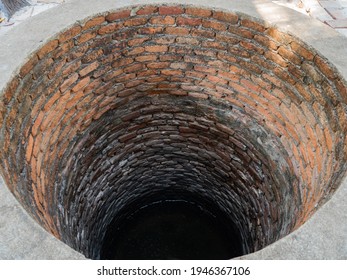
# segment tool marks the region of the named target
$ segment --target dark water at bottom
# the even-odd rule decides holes
[[[230,222],[214,209],[206,209],[202,206],[184,201],[161,201],[146,206],[136,210],[121,221],[118,221],[110,226],[106,235],[103,246],[101,255],[101,259],[157,259],[161,260],[170,259],[229,259],[243,254],[239,236],[237,232],[230,226]]]

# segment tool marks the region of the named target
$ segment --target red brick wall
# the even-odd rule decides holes
[[[192,7],[147,6],[138,8],[134,14],[129,10],[110,12],[74,26],[58,35],[30,57],[2,95],[0,102],[1,137],[0,141],[1,171],[10,189],[33,217],[50,232],[87,256],[97,258],[101,239],[110,220],[128,202],[168,189],[187,192],[216,201],[238,224],[245,243],[245,252],[251,252],[272,243],[304,223],[336,188],[345,172],[346,148],[346,86],[332,65],[312,49],[294,37],[246,16]]]

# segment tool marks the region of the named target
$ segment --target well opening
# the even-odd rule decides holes
[[[8,186],[27,211],[47,230],[76,250],[93,259],[116,257],[116,252],[107,252],[106,247],[119,248],[113,236],[117,231],[119,221],[130,221],[142,209],[149,213],[154,206],[162,212],[162,217],[169,217],[163,207],[175,202],[183,209],[200,209],[230,231],[223,244],[230,247],[228,258],[256,251],[278,240],[303,224],[333,192],[339,184],[345,172],[346,122],[345,85],[339,75],[326,59],[295,37],[261,21],[242,14],[190,6],[165,6],[138,6],[110,12],[80,22],[54,37],[31,56],[1,95],[1,171]],[[167,258],[191,258],[186,255],[173,256],[168,253]]]

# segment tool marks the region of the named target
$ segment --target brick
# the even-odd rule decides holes
[[[257,46],[257,45],[247,41],[242,41],[241,40],[240,45],[247,50],[259,53],[259,54],[263,55],[264,51],[265,52],[264,48],[263,48],[259,46]]]
[[[114,78],[119,76],[123,74],[124,74],[124,70],[123,69],[119,69],[115,68],[114,69],[106,74],[104,74],[102,80],[105,82],[107,82],[114,79]]]
[[[157,57],[157,55],[141,55],[143,56],[139,56],[135,58],[135,61],[142,62],[152,61],[156,61]]]
[[[137,72],[141,70],[143,70],[144,66],[142,63],[136,63],[131,65],[130,65],[126,67],[123,69],[124,73],[130,73]]]
[[[236,24],[238,21],[238,16],[236,14],[228,13],[221,11],[214,11],[212,17],[220,21],[223,21],[232,24]]]
[[[237,60],[235,56],[231,55],[227,52],[218,52],[217,57],[222,60],[234,63],[238,62],[237,61]]]
[[[184,73],[180,70],[176,70],[166,69],[168,70],[163,70],[162,69],[161,74],[168,76],[180,76]]]
[[[69,62],[72,61],[76,60],[84,55],[88,51],[89,47],[87,44],[85,44],[73,49],[73,50],[68,53],[67,61]]]
[[[32,155],[34,143],[34,139],[32,135],[30,134],[27,144],[26,153],[26,158],[27,162],[31,162],[30,161]]]
[[[240,41],[240,39],[227,33],[217,33],[216,35],[216,39],[219,41],[226,42],[226,43],[234,45],[234,44],[238,44]]]
[[[61,97],[61,93],[62,92],[59,91],[55,92],[55,94],[53,94],[51,98],[47,99],[47,103],[44,106],[43,110],[44,112],[48,112],[52,107],[57,100]]]
[[[160,52],[167,52],[168,50],[168,46],[162,45],[154,45],[152,46],[146,46],[145,49],[146,52],[151,52],[155,53]]]
[[[139,28],[137,31],[138,34],[142,35],[146,35],[159,34],[163,32],[164,28],[162,27],[142,27],[144,28]]]
[[[263,33],[266,29],[263,25],[254,21],[247,19],[242,19],[241,21],[241,25],[248,28],[252,29],[261,33]]]
[[[146,6],[141,8],[135,13],[138,15],[148,15],[153,14],[158,12],[158,7],[150,6]]]
[[[79,71],[79,75],[82,77],[90,73],[99,67],[99,62],[97,61],[94,62],[88,65]]]
[[[121,23],[113,23],[111,24],[110,24],[103,26],[98,30],[98,34],[101,35],[103,35],[113,33],[116,31],[120,30],[123,26],[123,24]]]
[[[288,71],[284,70],[283,69],[278,67],[273,70],[274,74],[282,80],[289,84],[295,85],[297,81],[297,80],[292,77]]]
[[[56,48],[57,48],[58,44],[58,40],[52,40],[44,45],[37,53],[37,54],[40,60],[41,59],[47,55],[47,54],[51,52]]]
[[[211,30],[199,29],[195,28],[191,31],[190,35],[198,37],[209,38],[214,39],[216,36],[216,32],[215,32]]]
[[[75,73],[72,75],[67,79],[66,79],[60,87],[60,91],[63,93],[64,92],[73,84],[77,81],[79,76],[77,75],[79,74]]]
[[[82,30],[86,30],[92,28],[96,26],[98,26],[102,25],[105,21],[105,17],[103,16],[99,16],[94,18],[93,18],[89,20],[83,25]]]
[[[207,79],[213,83],[219,84],[220,85],[221,85],[225,84],[224,85],[228,84],[228,81],[223,78],[222,78],[218,76],[215,76],[209,75],[208,74]]]
[[[38,57],[39,56],[35,55],[31,57],[22,67],[20,71],[20,76],[23,77],[27,75],[33,68],[38,62]]]
[[[123,25],[126,27],[130,27],[134,26],[145,25],[147,22],[147,18],[132,18],[130,19],[129,19],[125,21],[124,21]]]
[[[159,14],[164,15],[177,15],[182,14],[184,13],[184,9],[182,7],[172,6],[163,6],[159,7]]]
[[[227,25],[225,23],[217,22],[219,21],[208,20],[204,19],[202,22],[203,27],[208,28],[209,28],[219,31],[226,31],[227,29]]]
[[[74,46],[74,42],[71,40],[66,42],[65,42],[61,44],[53,51],[52,56],[55,60],[56,59],[63,57],[66,57],[68,53]]]
[[[90,77],[87,77],[83,79],[78,82],[72,89],[73,92],[77,92],[81,90],[88,85],[90,81]]]
[[[155,16],[157,17],[152,17],[149,22],[154,25],[174,25],[175,23],[175,18],[171,16],[164,16],[166,17],[160,16]]]
[[[92,31],[83,33],[78,37],[77,42],[79,44],[80,44],[84,43],[93,39],[97,36],[97,31],[95,30]]]
[[[209,48],[222,50],[226,50],[227,48],[226,44],[220,43],[221,42],[208,41],[204,41],[203,40],[202,45],[205,48]]]
[[[285,67],[287,66],[287,62],[278,54],[272,51],[268,51],[266,52],[265,52],[264,56],[268,59],[272,61],[280,66]]]
[[[64,60],[60,60],[62,61],[57,61],[50,71],[49,71],[47,75],[49,79],[53,79],[56,78],[56,77],[60,71],[66,63],[66,61]]]
[[[208,94],[199,92],[188,92],[188,96],[190,96],[194,98],[203,99],[207,99],[209,98]]]
[[[186,63],[180,62],[173,62],[175,63],[171,63],[170,66],[172,69],[180,69],[184,70],[182,69],[187,69],[188,65]]]
[[[319,69],[324,75],[330,79],[335,79],[336,77],[337,76],[335,71],[334,70],[325,59],[323,59],[319,56],[315,56],[314,61],[314,62]]]
[[[113,68],[117,68],[127,65],[131,64],[134,60],[133,58],[121,58],[121,59],[114,61],[114,63],[112,65]]]
[[[120,11],[111,13],[106,16],[106,20],[109,22],[112,22],[117,20],[124,19],[130,17],[131,11],[129,10],[123,10],[125,11]]]
[[[327,147],[328,151],[331,152],[332,152],[333,143],[333,139],[329,129],[327,126],[324,130],[324,134]]]
[[[125,56],[129,56],[138,55],[144,52],[145,50],[145,48],[143,47],[136,47],[131,49],[130,49],[123,51],[123,52]]]
[[[336,79],[335,81],[335,85],[338,91],[344,102],[345,103],[347,103],[347,85],[345,85],[343,81],[339,79]]]
[[[103,49],[95,49],[97,50],[93,50],[89,52],[83,56],[81,61],[83,62],[81,63],[89,63],[96,60],[101,56],[103,55]]]
[[[191,46],[194,45],[199,45],[200,43],[200,41],[195,38],[185,37],[178,37],[177,36],[176,41],[179,44],[183,44]]]
[[[269,28],[268,28],[266,32],[265,32],[268,36],[272,38],[276,41],[284,45],[288,45],[295,41],[291,36],[285,33],[281,32],[275,28],[271,27]]]
[[[35,80],[39,79],[42,75],[42,73],[48,72],[48,70],[54,62],[55,61],[51,58],[47,59],[48,58],[41,60],[35,65],[35,66],[33,70],[32,78]],[[25,82],[31,80],[26,80],[30,77],[26,77],[25,79],[24,77],[24,81],[22,85],[25,86]]]
[[[212,11],[207,9],[191,7],[187,7],[185,11],[186,14],[201,17],[210,17],[212,15]]]
[[[228,31],[235,34],[240,36],[240,37],[249,39],[253,39],[253,38],[255,34],[251,31],[248,29],[237,26],[229,26]]]
[[[188,28],[180,27],[169,27],[165,28],[165,30],[166,35],[167,34],[174,35],[187,35],[191,32],[190,31]]]
[[[278,52],[282,57],[297,65],[301,65],[301,61],[300,57],[297,56],[294,52],[289,49],[286,48],[282,46],[280,48],[279,46]]]
[[[160,37],[152,41],[155,43],[158,44],[163,44],[170,45],[174,43],[175,41],[175,37],[171,36],[166,36],[164,37]]]
[[[309,50],[305,47],[301,45],[295,41],[293,41],[290,45],[293,51],[307,60],[312,61],[315,55],[314,55],[312,51]]]
[[[71,28],[59,35],[58,39],[60,44],[69,40],[73,38],[78,35],[81,31],[82,30],[81,26],[75,26]]]
[[[64,76],[64,77],[69,75],[77,70],[78,70],[82,63],[78,60],[79,61],[73,61],[73,62],[68,64],[63,67],[62,76]]]
[[[193,26],[200,26],[202,23],[202,19],[198,18],[190,18],[182,17],[178,17],[176,21],[177,25],[180,26],[184,25]]]
[[[142,45],[147,41],[150,39],[148,38],[138,38],[130,40],[129,40],[127,44],[128,44],[128,46],[132,47]]]
[[[119,76],[114,80],[119,83],[128,82],[128,81],[136,78],[136,74],[132,73],[127,73],[129,74],[126,74]],[[113,85],[111,84],[108,86],[112,87]]]

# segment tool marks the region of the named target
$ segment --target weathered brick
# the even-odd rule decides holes
[[[314,62],[319,69],[324,75],[330,79],[335,79],[336,77],[336,73],[332,67],[327,61],[319,56],[315,56],[314,61]]]
[[[132,18],[130,19],[129,19],[125,21],[124,21],[123,25],[126,27],[130,27],[134,26],[145,25],[147,22],[147,18]]]
[[[37,55],[33,55],[22,67],[20,71],[20,76],[23,77],[27,75],[33,68],[38,62],[38,57]]]
[[[179,76],[183,74],[184,73],[180,70],[175,70],[167,69],[165,70],[161,70],[161,74],[168,76]]]
[[[90,51],[83,56],[81,62],[85,64],[85,63],[89,63],[94,61],[98,59],[102,54],[103,56],[103,50],[101,49],[98,49]]]
[[[91,30],[93,31],[83,33],[78,37],[77,42],[79,44],[80,44],[84,43],[93,39],[97,36],[97,31],[95,30]]]
[[[123,27],[123,23],[114,23],[110,24],[103,26],[98,30],[98,34],[101,35],[109,34],[119,30]]]
[[[278,52],[282,57],[288,60],[289,60],[289,62],[299,65],[301,65],[301,61],[300,57],[299,57],[289,49],[286,48],[282,46],[280,48],[279,46]]]
[[[77,92],[81,90],[88,85],[90,81],[90,77],[87,77],[79,81],[78,82],[72,89],[73,92]]]
[[[198,18],[190,18],[182,17],[178,17],[176,21],[177,25],[179,26],[183,25],[194,26],[200,26],[202,23],[202,19]]]
[[[157,59],[157,55],[144,55],[140,56],[137,56],[135,59],[135,61],[141,62],[154,61]]]
[[[187,35],[191,32],[190,31],[188,28],[180,27],[169,27],[165,28],[165,30],[166,35],[167,34],[174,35]]]
[[[297,42],[296,41],[292,41],[290,45],[293,51],[307,60],[312,61],[315,55],[314,55],[312,51],[308,50],[308,49]]]
[[[203,27],[208,28],[210,28],[219,31],[226,31],[227,29],[227,25],[224,23],[212,20],[209,20],[203,19],[202,23]]]
[[[37,53],[37,54],[40,60],[41,59],[47,55],[47,54],[51,52],[56,48],[57,48],[58,44],[58,40],[52,40],[44,45]]]
[[[146,6],[141,8],[135,13],[138,15],[148,15],[153,14],[157,12],[158,12],[158,7],[150,6]]]
[[[64,92],[73,84],[77,81],[79,77],[77,73],[74,73],[74,74],[70,76],[70,77],[66,79],[60,87],[60,91],[63,93]]]
[[[161,34],[163,32],[164,28],[165,27],[143,27],[138,29],[137,32],[138,34],[142,35],[146,35]]]
[[[278,54],[272,51],[266,51],[264,55],[266,58],[272,61],[280,66],[285,67],[287,66],[287,62]]]
[[[143,47],[135,47],[135,48],[124,50],[123,52],[125,56],[130,56],[142,54],[145,50],[145,48]]]
[[[167,52],[168,50],[168,46],[162,45],[153,45],[149,46],[146,46],[145,49],[146,52],[158,53],[163,52]]]
[[[257,22],[247,19],[241,19],[241,25],[254,30],[259,32],[263,33],[266,29],[263,25]]]
[[[59,44],[60,44],[67,41],[71,39],[79,34],[80,34],[81,30],[82,30],[81,26],[75,26],[71,28],[64,32],[58,36]]]
[[[185,37],[178,37],[177,36],[176,41],[179,44],[183,44],[191,46],[192,45],[199,45],[200,43],[200,41],[195,38]]]
[[[185,11],[185,13],[191,15],[206,18],[211,16],[212,15],[212,11],[206,9],[191,7],[187,7]]]
[[[98,16],[100,17],[96,17],[89,20],[83,25],[82,30],[86,30],[92,28],[96,26],[98,26],[102,25],[105,21],[105,17],[103,16]]]
[[[123,11],[113,12],[109,14],[106,16],[106,20],[109,22],[112,22],[117,20],[124,19],[130,17],[131,11],[129,10],[125,10]]]
[[[164,15],[176,15],[184,13],[184,9],[182,7],[172,6],[162,6],[160,7],[159,8],[159,14]]]
[[[79,75],[82,77],[85,76],[93,71],[99,67],[99,63],[100,62],[96,61],[94,62],[90,64],[89,64],[83,68],[79,71]]]
[[[238,16],[236,14],[228,13],[221,11],[214,11],[212,17],[220,21],[223,21],[232,24],[236,24],[238,21]]]
[[[174,25],[175,23],[175,18],[171,16],[164,16],[166,17],[160,16],[155,16],[157,17],[152,17],[149,22],[154,25]]]

